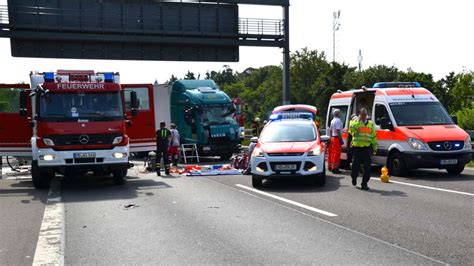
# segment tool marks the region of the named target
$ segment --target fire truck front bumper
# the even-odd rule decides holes
[[[126,146],[118,146],[108,150],[82,150],[60,151],[56,151],[52,149],[38,149],[37,155],[38,167],[57,167],[64,166],[99,165],[128,164],[129,156],[129,148]]]

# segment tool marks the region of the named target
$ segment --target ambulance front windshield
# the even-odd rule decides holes
[[[390,107],[395,119],[398,126],[410,126],[433,125],[448,125],[454,123],[442,105],[438,102],[397,102],[395,103],[391,103]]]

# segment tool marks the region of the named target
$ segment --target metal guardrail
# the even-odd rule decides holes
[[[200,18],[197,24],[195,19],[190,19],[182,18],[175,24],[170,24],[168,19],[165,26],[159,20],[152,24],[146,23],[151,17],[144,17],[142,12],[120,12],[108,11],[105,16],[103,12],[97,10],[56,8],[32,6],[16,6],[15,15],[22,16],[30,16],[28,23],[20,25],[15,24],[9,16],[8,5],[0,5],[0,28],[4,30],[12,28],[13,26],[25,29],[37,30],[46,28],[50,30],[67,30],[78,29],[82,32],[90,30],[99,30],[105,33],[109,32],[126,31],[141,31],[148,34],[163,31],[178,31],[182,32],[191,31],[196,31],[197,26],[199,31],[204,32],[206,27],[217,22],[213,19]],[[259,36],[272,38],[279,37],[284,35],[284,20],[273,19],[238,18],[238,29],[235,29],[235,23],[220,23],[215,25],[217,31],[226,34],[237,31],[239,36],[245,38]],[[46,21],[57,21],[57,24],[42,24]],[[201,24],[204,25],[201,29]]]
[[[284,36],[284,21],[275,19],[261,19],[239,18],[239,35],[255,35],[259,36],[263,35]]]

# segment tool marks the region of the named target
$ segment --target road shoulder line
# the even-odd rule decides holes
[[[59,179],[54,178],[51,183],[40,231],[33,261],[33,265],[64,265],[65,226],[64,217],[64,205],[61,196],[61,184]]]

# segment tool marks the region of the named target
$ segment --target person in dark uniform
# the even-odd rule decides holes
[[[161,123],[160,121],[160,129],[156,131],[157,150],[156,155],[156,168],[157,176],[161,176],[161,159],[163,158],[166,176],[170,174],[170,164],[168,154],[169,145],[171,137],[171,133],[169,129],[166,128],[166,124],[163,120]]]

